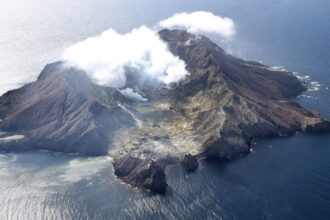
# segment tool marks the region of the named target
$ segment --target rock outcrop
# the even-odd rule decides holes
[[[182,163],[182,166],[187,170],[191,172],[195,172],[198,168],[199,167],[199,163],[197,157],[195,156],[189,155],[191,154],[186,154],[184,157],[184,158],[181,163]]]
[[[116,158],[113,165],[115,170],[115,174],[121,179],[125,182],[134,186],[145,188],[155,192],[164,193],[166,190],[167,185],[166,181],[166,177],[164,172],[164,168],[150,158],[148,159],[142,159],[128,155],[122,157]]]
[[[305,132],[329,132],[330,124],[316,112],[305,109],[291,99],[306,89],[292,73],[273,69],[257,62],[247,61],[233,57],[204,36],[194,35],[182,30],[164,30],[158,33],[168,45],[171,52],[186,62],[186,68],[190,74],[183,81],[169,85],[148,82],[148,86],[138,81],[138,76],[128,72],[126,87],[133,88],[149,100],[145,102],[136,102],[126,98],[119,90],[94,84],[84,71],[74,68],[63,62],[48,64],[41,73],[37,81],[26,85],[16,90],[10,91],[0,97],[0,131],[23,134],[25,138],[17,144],[0,144],[0,150],[18,150],[41,149],[90,155],[111,155],[115,160],[114,166],[116,174],[124,181],[133,185],[159,191],[166,188],[165,175],[162,167],[156,162],[168,158],[175,162],[188,155],[183,164],[190,170],[196,170],[195,155],[225,159],[230,159],[249,152],[251,139],[293,135],[298,131]],[[134,157],[124,155],[136,155]],[[140,158],[151,158],[146,160]]]

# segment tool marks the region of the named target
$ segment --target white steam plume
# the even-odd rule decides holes
[[[126,97],[130,99],[131,99],[142,102],[145,102],[149,99],[144,98],[143,96],[138,93],[133,91],[133,89],[129,88],[125,88],[127,89],[120,90],[121,94],[122,94]]]
[[[173,55],[168,49],[166,43],[161,40],[156,31],[150,29],[145,26],[141,26],[140,28],[134,29],[130,32],[125,34],[119,34],[115,30],[110,29],[104,32],[99,36],[89,38],[70,47],[65,50],[63,57],[71,65],[77,67],[86,71],[94,83],[120,89],[125,88],[126,84],[126,74],[127,72],[140,74],[138,75],[144,79],[153,80],[167,84],[179,81],[189,74],[186,70],[184,61]],[[209,12],[201,11],[190,13],[180,13],[160,22],[158,26],[163,28],[182,27],[193,33],[203,32],[210,33],[216,33],[228,39],[235,33],[235,26],[233,21],[229,18],[222,18]]]
[[[204,11],[196,11],[198,12],[186,13],[180,13],[176,14],[169,18],[165,20],[160,21],[158,25],[164,28],[182,27],[186,29],[192,33],[199,33],[203,32],[210,33],[214,33],[219,35],[228,39],[235,34],[235,26],[233,20],[227,17],[222,18],[222,17],[214,15],[213,13]]]
[[[126,70],[135,71],[150,79],[154,79],[167,84],[173,82],[177,82],[185,77],[188,73],[185,68],[185,62],[172,54],[168,49],[166,43],[161,40],[157,33],[142,25],[140,28],[134,29],[130,32],[122,35],[111,29],[104,32],[99,36],[82,41],[65,50],[63,58],[73,65],[86,71],[95,83],[106,86],[118,88],[123,88],[126,83]]]

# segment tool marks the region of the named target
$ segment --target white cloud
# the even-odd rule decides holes
[[[149,99],[144,98],[143,96],[138,93],[133,91],[133,89],[129,88],[124,89],[119,91],[123,94],[121,95],[123,95],[128,98],[131,99],[142,102],[145,102]]]
[[[165,28],[183,27],[192,33],[215,33],[225,38],[229,38],[235,34],[235,26],[233,20],[227,17],[222,18],[222,17],[214,15],[213,13],[204,11],[196,11],[198,12],[186,13],[178,13],[167,19],[159,22],[159,26]]]
[[[138,72],[149,79],[154,79],[166,83],[176,82],[184,78],[188,73],[185,68],[185,63],[177,57],[172,54],[168,49],[166,43],[161,40],[157,33],[142,25],[140,28],[134,29],[129,33],[123,34],[118,34],[115,30],[110,29],[104,32],[99,36],[82,41],[65,50],[63,58],[73,65],[86,71],[95,83],[106,86],[118,88],[123,88],[126,83],[126,73],[127,69]]]
[[[178,57],[173,55],[168,49],[166,43],[161,40],[157,32],[145,26],[141,26],[125,34],[120,34],[112,29],[107,30],[99,36],[89,38],[70,47],[65,50],[63,57],[70,64],[86,71],[93,81],[95,83],[120,89],[126,87],[126,72],[139,74],[138,78],[158,81],[166,84],[179,81],[189,74],[185,68],[185,63]],[[215,15],[209,12],[201,11],[190,13],[180,13],[160,22],[159,26],[165,28],[182,27],[193,33],[215,33],[227,38],[231,37],[235,32],[234,22],[229,18],[223,18]]]

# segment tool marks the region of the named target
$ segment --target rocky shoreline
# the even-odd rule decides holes
[[[182,30],[163,30],[158,34],[168,45],[169,50],[185,62],[189,75],[183,81],[169,85],[160,84],[152,85],[139,81],[139,75],[127,75],[127,88],[132,88],[149,101],[139,102],[128,98],[117,89],[98,85],[92,82],[85,72],[75,68],[62,61],[46,65],[37,80],[20,88],[6,93],[0,97],[0,131],[24,135],[24,139],[10,143],[0,142],[0,151],[45,150],[67,153],[75,153],[88,156],[109,155],[114,158],[115,174],[123,181],[134,186],[164,193],[167,185],[164,169],[169,164],[180,164],[190,172],[196,171],[199,167],[198,158],[203,157],[229,160],[243,154],[249,153],[252,139],[294,135],[296,132],[317,133],[330,131],[330,122],[321,117],[317,112],[305,109],[291,99],[306,89],[292,73],[273,69],[254,61],[246,61],[232,56],[205,37],[191,34]]]
[[[166,178],[165,174],[164,169],[161,165],[150,158],[146,159],[142,159],[128,155],[119,158],[115,158],[113,165],[115,171],[115,175],[116,175],[125,182],[134,186],[144,188],[153,191],[161,193],[165,193],[167,187]]]

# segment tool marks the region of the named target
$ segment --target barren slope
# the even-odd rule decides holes
[[[168,160],[179,161],[187,154],[230,159],[239,154],[248,152],[251,139],[259,137],[284,136],[293,135],[298,131],[307,132],[321,132],[330,130],[330,123],[313,111],[307,110],[289,99],[306,90],[292,73],[274,70],[257,62],[247,61],[233,57],[205,37],[191,34],[181,30],[164,30],[159,33],[161,38],[168,43],[170,51],[185,61],[190,75],[178,84],[164,85],[159,83],[146,85],[138,81],[138,76],[128,75],[127,87],[132,88],[147,98],[148,102],[137,102],[128,99],[115,89],[94,84],[84,71],[73,68],[62,62],[47,65],[41,73],[37,81],[14,91],[10,91],[0,97],[0,130],[27,136],[22,142],[9,143],[0,143],[0,148],[5,151],[39,149],[94,155],[109,154],[115,158],[116,170],[124,170],[120,177],[125,181],[137,186],[144,186],[151,189],[160,185],[163,192],[166,184],[162,170],[163,166],[153,163],[153,159],[166,166]],[[140,158],[135,160],[140,169],[133,168],[131,156]],[[191,164],[188,160],[185,164]]]

